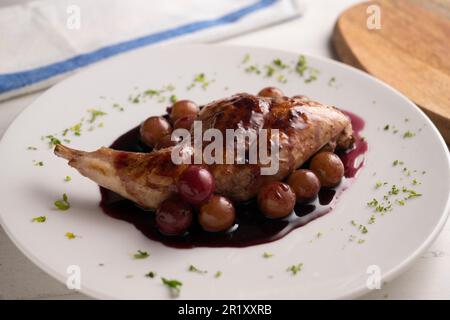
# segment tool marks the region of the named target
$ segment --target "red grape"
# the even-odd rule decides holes
[[[293,172],[288,178],[287,182],[292,189],[296,195],[298,202],[308,202],[314,199],[317,195],[320,190],[321,185],[319,180],[315,173],[310,170],[304,169],[300,169]]]
[[[235,210],[233,204],[226,198],[222,196],[214,195],[209,201],[201,206],[199,214],[199,222],[203,229],[210,232],[216,232],[225,231],[232,227],[234,223],[235,217]]]
[[[188,229],[192,223],[192,208],[186,203],[180,199],[175,197],[172,197],[162,202],[158,208],[156,212],[156,224],[159,231],[165,234],[170,235],[181,235],[185,233]]]
[[[296,199],[295,193],[291,190],[290,186],[281,182],[272,182],[263,186],[259,191],[257,200],[259,208],[264,215],[269,218],[280,218],[288,216],[292,211],[295,205]]]
[[[199,107],[198,106],[195,102],[188,100],[179,100],[173,104],[170,115],[172,122],[173,123],[174,123],[179,119],[182,117],[187,116],[196,116],[199,111]]]
[[[284,93],[279,89],[275,87],[265,87],[267,88],[263,88],[258,94],[258,96],[274,98],[280,98],[284,96]]]
[[[209,171],[205,168],[198,166],[193,165],[187,168],[180,176],[177,183],[177,188],[180,195],[183,199],[189,203],[194,205],[198,205],[206,201],[210,198],[213,193],[215,189],[215,181],[213,177]]]
[[[187,116],[184,116],[175,121],[174,125],[174,129],[182,128],[188,130],[190,130],[194,121],[195,121],[196,117],[195,115],[191,115]]]
[[[325,187],[333,187],[339,184],[343,178],[344,172],[344,166],[340,158],[335,154],[331,152],[325,151],[317,154],[313,157],[310,163],[310,169],[316,174],[319,179],[322,186]]]
[[[140,133],[141,139],[147,146],[154,147],[163,137],[172,133],[172,129],[170,125],[167,120],[162,117],[152,116],[147,119],[141,124],[140,129]]]

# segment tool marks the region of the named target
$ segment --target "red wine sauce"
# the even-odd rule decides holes
[[[339,196],[350,184],[364,164],[363,156],[368,147],[366,142],[359,134],[364,126],[364,121],[359,117],[349,112],[345,112],[351,119],[354,131],[355,141],[353,148],[343,153],[338,154],[344,163],[345,175],[340,185],[332,189],[322,188],[316,200],[307,204],[297,204],[292,214],[287,218],[275,220],[265,218],[259,211],[255,201],[236,205],[237,218],[235,226],[225,233],[211,233],[203,231],[199,224],[195,221],[187,234],[182,236],[169,236],[161,234],[156,227],[153,212],[141,208],[132,202],[107,189],[100,187],[101,197],[100,206],[108,216],[131,223],[147,237],[171,247],[180,248],[207,247],[243,247],[265,243],[277,240],[283,237],[293,230],[306,224],[313,220],[330,212],[334,206]],[[152,151],[140,142],[139,135],[139,128],[134,128],[120,137],[111,145],[112,149],[135,152],[147,152]]]

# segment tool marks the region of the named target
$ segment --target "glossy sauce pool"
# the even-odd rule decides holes
[[[332,189],[322,188],[317,199],[313,203],[295,206],[294,211],[289,217],[283,219],[275,220],[265,218],[259,211],[255,201],[236,205],[236,224],[228,233],[210,233],[203,231],[198,223],[194,220],[188,234],[181,236],[169,236],[161,234],[156,227],[153,212],[142,209],[129,200],[123,198],[110,190],[100,187],[101,197],[100,206],[108,216],[131,223],[147,237],[171,247],[180,248],[207,247],[243,247],[270,242],[281,238],[293,230],[302,226],[313,220],[326,214],[331,211],[340,195],[350,184],[364,164],[364,155],[368,147],[367,142],[361,138],[360,133],[364,126],[364,121],[359,117],[349,112],[344,112],[351,118],[355,139],[354,147],[344,153],[338,154],[344,163],[345,171],[345,176],[340,185]],[[138,128],[134,128],[117,139],[110,147],[117,150],[136,152],[146,152],[151,151],[140,143]]]

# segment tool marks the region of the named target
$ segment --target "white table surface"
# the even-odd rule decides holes
[[[330,37],[334,23],[339,13],[352,4],[360,1],[354,0],[300,0],[305,7],[305,13],[301,18],[279,25],[224,41],[222,43],[241,45],[267,47],[314,54],[334,58],[330,45]],[[447,223],[444,229],[435,242],[413,265],[410,269],[391,282],[386,284],[379,290],[375,290],[363,297],[363,299],[450,299],[450,223]],[[88,299],[82,294],[69,290],[62,284],[53,279],[28,260],[11,242],[4,231],[0,227],[0,299]],[[42,93],[38,92],[33,94],[21,97],[0,103],[0,137],[18,114]],[[4,2],[0,2],[0,6],[15,2],[8,0]]]

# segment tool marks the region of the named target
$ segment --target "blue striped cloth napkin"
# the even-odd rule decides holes
[[[296,17],[301,13],[295,0],[170,0],[164,1],[146,0],[41,0],[18,5],[0,8],[0,100],[46,88],[74,71],[106,58],[131,50],[150,45],[174,42],[210,42],[230,37]]]

